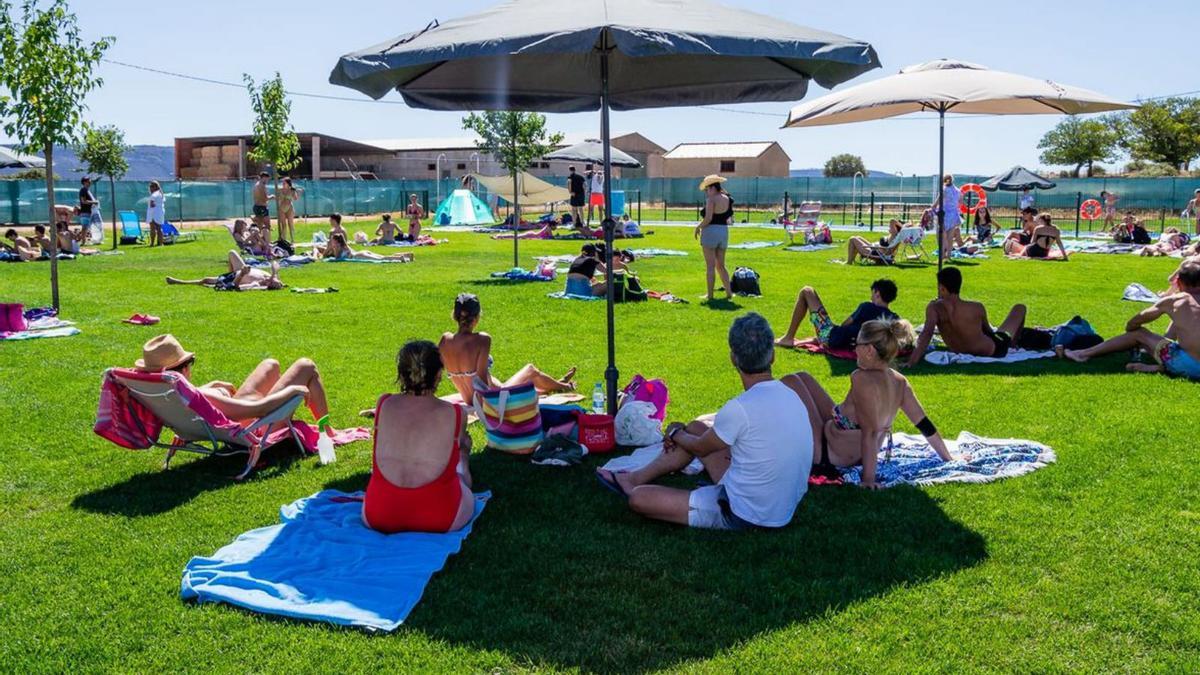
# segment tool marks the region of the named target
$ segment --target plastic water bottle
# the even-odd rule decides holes
[[[336,461],[336,456],[333,441],[326,433],[321,432],[317,443],[319,460],[320,465],[326,465]]]
[[[593,393],[592,400],[592,413],[597,415],[606,413],[606,398],[602,383],[596,383]]]

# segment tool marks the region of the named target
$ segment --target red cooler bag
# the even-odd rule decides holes
[[[612,450],[616,447],[614,420],[612,416],[605,414],[582,414],[578,416],[579,442],[586,447],[590,453],[604,453]]]

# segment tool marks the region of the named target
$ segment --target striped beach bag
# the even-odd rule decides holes
[[[532,453],[543,440],[542,422],[538,404],[538,394],[532,383],[520,386],[483,391],[476,391],[473,403],[477,416],[484,424],[488,447],[504,452],[523,455]]]

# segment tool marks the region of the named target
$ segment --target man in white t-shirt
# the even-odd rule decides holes
[[[664,439],[664,452],[650,464],[636,471],[620,472],[598,471],[598,478],[609,488],[628,497],[630,508],[645,517],[701,528],[736,530],[754,527],[773,528],[787,526],[806,491],[813,459],[814,431],[806,407],[795,390],[772,377],[771,368],[774,358],[774,336],[766,319],[753,312],[736,319],[729,331],[730,357],[746,391],[724,405],[711,421],[702,418],[687,425],[676,423],[668,426]],[[660,477],[685,468],[695,457],[700,459],[714,484],[690,491],[649,484]]]

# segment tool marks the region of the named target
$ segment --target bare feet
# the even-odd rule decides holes
[[[785,336],[778,338],[775,342],[775,344],[782,347],[794,349],[800,347],[801,341],[792,337]]]
[[[1083,356],[1080,350],[1064,350],[1063,354],[1066,359],[1080,363],[1086,363],[1090,358]]]
[[[1151,373],[1161,373],[1163,370],[1162,366],[1155,364],[1133,363],[1128,363],[1125,368],[1128,372]]]
[[[170,285],[177,285],[181,283],[178,279],[171,277],[166,277],[166,283]]]
[[[577,367],[573,366],[560,378],[560,381],[564,383],[571,383],[577,372]]]

